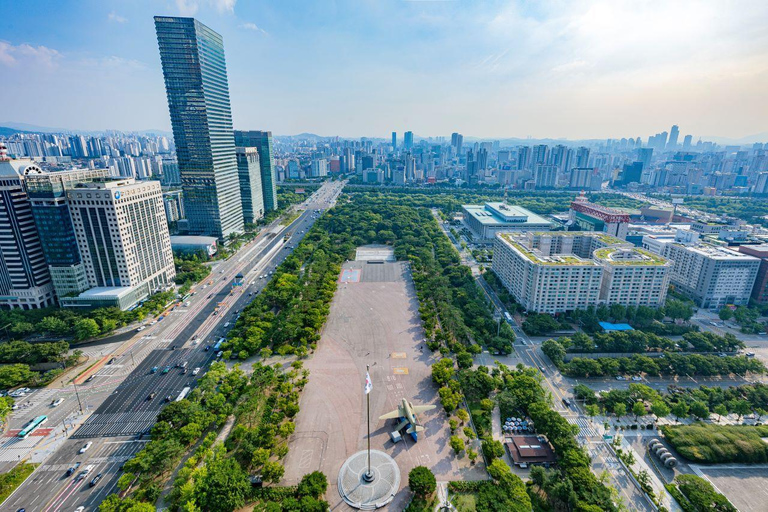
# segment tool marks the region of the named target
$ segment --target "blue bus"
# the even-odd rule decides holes
[[[18,437],[23,439],[27,437],[34,431],[46,422],[48,418],[44,414],[35,418],[28,423],[27,426],[18,433]]]
[[[218,341],[213,347],[214,352],[215,351],[218,351],[223,343],[226,341],[226,338],[221,337]]]

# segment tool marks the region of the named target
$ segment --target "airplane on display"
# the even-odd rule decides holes
[[[417,432],[424,431],[424,427],[419,424],[416,414],[435,409],[437,405],[429,405],[415,406],[403,397],[401,404],[394,410],[379,417],[380,420],[395,419],[399,419],[399,422],[395,428],[389,435],[395,443],[402,439],[400,431],[407,426],[406,433],[411,434],[412,438],[417,441]]]

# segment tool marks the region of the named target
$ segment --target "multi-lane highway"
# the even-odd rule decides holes
[[[218,264],[208,278],[194,289],[195,293],[186,304],[168,313],[163,320],[152,324],[125,342],[124,348],[112,364],[103,366],[89,383],[77,386],[81,401],[88,400],[84,414],[80,415],[74,391],[64,401],[80,420],[69,422],[81,425],[76,430],[68,428],[69,439],[56,441],[57,431],[42,431],[47,437],[33,448],[42,454],[44,445],[57,443],[58,447],[2,505],[3,510],[17,510],[57,512],[84,506],[86,510],[96,510],[105,496],[114,491],[122,464],[142,448],[146,440],[135,435],[150,429],[169,395],[174,400],[185,386],[194,386],[197,377],[192,375],[194,368],[201,367],[200,376],[216,354],[214,350],[205,350],[206,346],[211,346],[234,325],[234,315],[249,303],[267,284],[272,271],[280,264],[311,227],[319,213],[334,205],[343,186],[342,182],[328,182],[298,208],[303,212],[287,226],[272,225],[227,260]],[[88,476],[81,480],[66,475],[67,468],[78,461],[81,465],[78,471],[91,466]],[[103,476],[93,488],[88,483],[99,473]],[[48,404],[36,404],[34,408],[43,407],[46,415],[52,410]],[[78,452],[89,441],[93,443],[84,454]],[[187,374],[176,365],[187,362]],[[39,413],[31,408],[24,417]],[[167,373],[162,372],[167,365],[171,367]],[[89,406],[96,409],[89,415]]]

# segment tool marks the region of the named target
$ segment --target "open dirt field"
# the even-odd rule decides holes
[[[400,490],[389,508],[400,511],[408,500],[407,473],[418,464],[432,468],[438,480],[479,479],[487,478],[481,467],[470,468],[466,458],[457,461],[448,443],[450,435],[446,415],[440,405],[436,387],[431,380],[430,364],[435,360],[425,345],[421,351],[424,336],[418,313],[418,303],[407,263],[397,262],[391,263],[354,261],[345,264],[317,352],[308,360],[306,366],[311,372],[308,385],[302,395],[296,430],[290,441],[290,450],[285,462],[286,470],[283,484],[295,484],[304,474],[316,470],[324,472],[330,481],[326,498],[334,511],[349,509],[337,493],[336,480],[343,462],[354,453],[366,448],[366,432],[364,387],[366,364],[370,364],[373,387],[371,395],[371,447],[388,453],[395,459],[401,472]],[[395,420],[379,421],[378,417],[396,408],[404,396],[416,405],[437,404],[437,409],[420,415],[420,421],[426,428],[416,444],[408,435],[401,443],[393,444],[388,434]]]

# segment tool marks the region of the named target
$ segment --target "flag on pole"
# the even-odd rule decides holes
[[[371,392],[372,388],[372,382],[370,376],[368,372],[366,372],[366,376],[365,389],[364,387],[365,394],[369,394]]]

